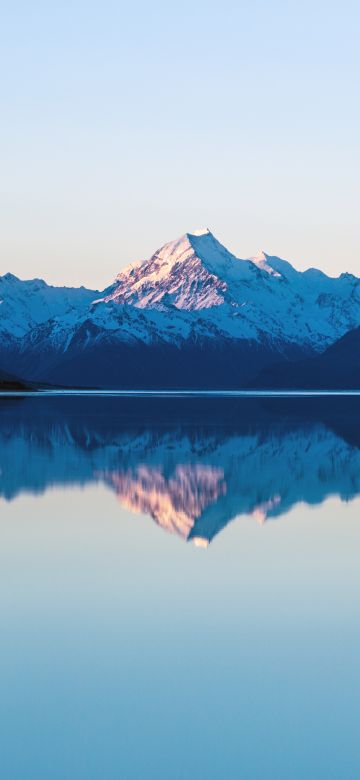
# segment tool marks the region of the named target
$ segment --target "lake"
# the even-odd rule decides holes
[[[360,777],[359,723],[360,709],[360,563],[360,397],[333,397],[145,396],[45,396],[0,398],[0,726],[0,776],[6,780],[95,780],[265,779],[332,778],[346,780]]]

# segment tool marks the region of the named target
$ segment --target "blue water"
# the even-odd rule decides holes
[[[229,397],[238,398],[259,398],[326,397],[353,397],[360,396],[360,390],[275,390],[271,391],[267,390],[141,390],[131,389],[127,390],[87,389],[62,389],[39,389],[31,391],[11,391],[11,397],[61,397],[168,397],[208,397],[225,398]],[[9,391],[0,391],[0,398],[9,398]]]
[[[6,780],[156,778],[275,778],[358,778],[360,774],[359,728],[360,574],[360,400],[356,398],[197,398],[35,397],[0,401],[0,776]]]

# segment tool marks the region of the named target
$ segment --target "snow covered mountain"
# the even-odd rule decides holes
[[[102,300],[144,308],[166,309],[171,305],[181,310],[206,312],[207,317],[214,320],[228,335],[237,338],[260,338],[265,335],[274,339],[294,341],[320,350],[360,322],[360,280],[345,273],[335,280],[314,269],[299,273],[288,262],[262,253],[248,260],[240,260],[224,248],[208,230],[187,234],[178,240],[165,245],[146,262],[134,263],[121,272]]]
[[[56,287],[47,285],[42,279],[36,279],[23,281],[8,272],[0,278],[0,294],[1,316],[0,325],[2,334],[8,333],[12,336],[21,337],[38,324],[43,323],[52,318],[64,315],[68,311],[79,312],[93,300],[97,292],[83,287],[79,288]]]
[[[35,327],[44,323],[55,317],[61,318],[68,312],[72,312],[73,316],[83,311],[94,298],[97,292],[81,288],[54,287],[47,285],[42,279],[22,280],[10,273],[0,277],[0,350],[6,354],[13,352],[17,353],[23,337],[30,333]],[[7,357],[4,362],[8,364]]]
[[[323,351],[350,330],[360,326],[360,280],[347,273],[333,279],[314,269],[299,273],[289,262],[263,253],[243,261],[226,250],[208,230],[187,234],[161,248],[148,260],[132,264],[123,270],[103,293],[89,290],[48,287],[42,280],[21,281],[9,274],[0,278],[0,364],[3,369],[31,379],[81,385],[122,386],[239,386],[248,384],[261,370],[281,359],[292,360],[301,359]]]

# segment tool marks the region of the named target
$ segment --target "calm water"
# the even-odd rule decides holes
[[[360,653],[360,398],[74,398],[0,399],[0,777],[6,780],[89,780],[205,778],[359,779]]]

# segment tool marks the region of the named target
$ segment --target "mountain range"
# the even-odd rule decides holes
[[[262,252],[248,259],[239,259],[220,244],[209,230],[201,230],[166,244],[146,260],[132,263],[119,274],[111,285],[102,291],[79,288],[53,287],[38,279],[23,281],[8,273],[0,278],[0,366],[3,371],[30,381],[76,386],[120,388],[215,388],[268,387],[360,387],[360,279],[346,272],[335,279],[313,268],[301,273],[286,261]]]

